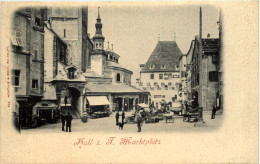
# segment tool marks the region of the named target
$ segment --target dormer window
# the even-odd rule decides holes
[[[112,56],[110,54],[109,59],[112,60]]]
[[[150,66],[150,69],[154,69],[155,67],[154,63],[153,65]]]
[[[162,64],[161,69],[166,69],[166,67],[167,66],[163,65]]]
[[[76,69],[73,67],[72,67],[68,69],[68,78],[70,79],[74,79],[75,77],[75,73]]]
[[[75,74],[74,70],[69,70],[69,79],[74,79],[74,72]]]

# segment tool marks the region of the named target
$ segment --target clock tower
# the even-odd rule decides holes
[[[100,16],[99,11],[100,6],[99,8],[98,6],[98,16],[96,20],[97,20],[96,25],[95,23],[96,31],[96,32],[93,38],[94,46],[94,50],[98,49],[100,50],[104,50],[104,42],[105,38],[102,34],[102,25]]]

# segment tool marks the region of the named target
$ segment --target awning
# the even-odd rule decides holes
[[[88,101],[91,107],[92,106],[105,105],[109,105],[110,104],[109,101],[108,101],[106,96],[87,96]]]
[[[147,104],[143,103],[137,105],[143,108],[148,108],[149,106]]]
[[[55,103],[50,101],[40,101],[42,102],[38,102],[35,106],[37,109],[42,110],[51,110],[59,108],[57,107],[59,106]]]

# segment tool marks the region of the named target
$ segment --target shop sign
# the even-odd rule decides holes
[[[165,95],[154,95],[154,98],[165,98]]]

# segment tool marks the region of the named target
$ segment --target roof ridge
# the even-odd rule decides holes
[[[155,71],[175,71],[176,67],[179,63],[179,57],[183,55],[176,42],[174,41],[159,41],[148,59],[146,63],[142,69],[141,72],[145,72],[150,71],[148,72]],[[154,65],[153,68],[149,68],[153,65]]]

